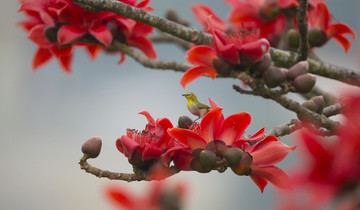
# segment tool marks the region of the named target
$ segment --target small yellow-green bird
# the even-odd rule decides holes
[[[188,101],[187,106],[189,111],[193,114],[197,116],[199,117],[195,120],[195,121],[199,119],[204,117],[209,111],[210,109],[210,107],[206,105],[199,102],[195,94],[191,92],[189,92],[185,94],[182,94],[187,100]]]

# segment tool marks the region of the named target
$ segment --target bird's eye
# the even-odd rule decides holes
[[[189,93],[188,96],[191,97],[192,95],[193,94]]]

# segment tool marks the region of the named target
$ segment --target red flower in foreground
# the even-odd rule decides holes
[[[173,128],[168,131],[169,135],[183,144],[169,150],[164,154],[163,159],[164,163],[168,163],[170,158],[172,158],[175,166],[182,170],[195,170],[199,172],[206,173],[212,170],[225,171],[228,166],[238,175],[249,175],[262,191],[267,184],[267,180],[276,186],[282,188],[289,188],[288,176],[280,169],[273,165],[277,163],[286,157],[289,152],[296,147],[290,147],[276,140],[279,139],[273,136],[269,136],[262,140],[252,146],[249,145],[248,141],[256,141],[262,138],[264,134],[264,128],[260,129],[257,133],[247,139],[244,139],[244,132],[249,125],[251,120],[251,115],[245,112],[231,115],[225,119],[222,113],[222,108],[215,107],[205,115],[200,124],[193,125],[191,129]]]
[[[105,50],[110,45],[114,38],[131,46],[137,47],[145,53],[149,58],[156,58],[156,54],[151,42],[146,37],[154,28],[123,17],[110,12],[101,12],[95,13],[86,10],[69,0],[20,0],[21,5],[19,11],[24,11],[28,19],[19,23],[28,33],[28,37],[40,47],[35,54],[33,65],[34,70],[46,63],[53,57],[57,58],[66,73],[71,73],[72,53],[73,46],[86,46],[91,58],[95,58],[99,51]],[[135,0],[132,0],[124,2],[133,6],[144,9],[148,11],[152,9],[146,5],[150,2],[145,0],[137,4]],[[95,40],[100,44],[79,43],[79,40],[85,36]],[[123,54],[121,52],[122,60],[123,62]]]
[[[269,42],[265,39],[258,39],[258,35],[251,32],[228,34],[226,34],[214,27],[212,22],[209,16],[208,21],[209,28],[214,40],[213,47],[201,45],[194,47],[188,51],[185,58],[192,64],[198,65],[185,72],[180,81],[180,84],[184,87],[192,81],[203,75],[208,75],[214,79],[218,72],[222,74],[228,74],[231,69],[237,65],[245,65],[252,64],[259,61],[262,61],[264,54],[269,50]]]
[[[181,209],[182,205],[185,195],[185,187],[183,183],[178,183],[174,186],[170,186],[164,181],[159,182],[153,182],[149,183],[150,187],[147,192],[147,193],[141,196],[137,196],[132,193],[122,185],[116,185],[110,184],[105,190],[106,195],[118,208],[126,210],[153,210],[176,209]]]
[[[162,118],[155,121],[148,112],[144,111],[139,113],[143,115],[147,118],[148,122],[144,130],[140,132],[133,129],[128,129],[126,134],[117,139],[116,144],[117,149],[122,153],[128,158],[130,163],[134,166],[141,169],[146,170],[153,165],[153,161],[157,159],[167,150],[172,147],[176,145],[176,144],[167,133],[167,130],[173,127],[172,123],[166,118]]]
[[[356,37],[356,33],[347,25],[342,23],[332,23],[331,16],[328,8],[324,2],[320,2],[315,5],[309,9],[308,13],[309,31],[309,44],[315,47],[321,46],[326,43],[329,39],[334,38],[344,49],[346,53],[351,46],[350,41],[343,35],[347,34],[352,35],[353,39],[357,38]]]
[[[304,209],[304,202],[313,209],[324,209],[332,204],[337,207],[333,209],[345,209],[340,207],[349,206],[346,209],[357,209],[359,206],[360,172],[360,133],[359,129],[360,125],[360,96],[358,92],[352,95],[347,95],[347,99],[344,102],[345,106],[344,115],[345,119],[344,123],[336,132],[338,138],[328,139],[317,136],[306,131],[302,131],[299,137],[302,144],[300,145],[303,152],[301,155],[301,163],[290,175],[293,185],[294,191],[285,195],[280,194],[279,198],[285,207],[291,207],[294,209]],[[302,202],[297,202],[300,195]]]

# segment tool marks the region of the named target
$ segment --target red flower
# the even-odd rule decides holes
[[[249,33],[230,34],[228,35],[214,27],[212,21],[208,18],[209,29],[212,34],[214,40],[213,47],[206,46],[202,45],[194,47],[187,52],[186,59],[192,64],[197,65],[186,72],[180,80],[180,84],[184,87],[190,82],[203,75],[208,75],[214,79],[217,73],[218,72],[226,74],[229,69],[225,69],[228,67],[231,68],[235,65],[242,65],[241,57],[245,56],[246,60],[250,60],[250,62],[254,63],[263,59],[263,55],[269,50],[269,42],[265,39],[258,39],[257,34]]]
[[[141,49],[149,58],[156,58],[156,54],[151,42],[146,37],[154,28],[143,24],[123,17],[110,12],[100,12],[96,13],[88,11],[68,0],[21,0],[21,6],[19,10],[25,12],[29,19],[18,23],[28,32],[28,38],[35,42],[39,47],[35,55],[33,62],[33,70],[46,63],[54,56],[59,60],[65,72],[70,73],[70,68],[72,60],[72,46],[85,46],[93,60],[99,52],[105,50],[113,42],[114,37],[129,45]],[[150,2],[146,0],[139,3],[135,0],[123,1],[131,5],[148,11],[152,9],[146,5]],[[99,45],[84,43],[78,43],[78,40],[85,36],[90,36],[97,40]],[[124,59],[124,55],[120,53],[121,57],[120,64]]]
[[[235,31],[239,31],[242,29],[250,27],[253,28],[260,28],[260,37],[268,39],[270,41],[271,45],[275,45],[277,39],[285,29],[285,16],[279,13],[279,7],[292,6],[294,1],[278,1],[278,6],[276,1],[259,0],[255,1],[251,0],[242,1],[236,0],[226,0],[227,4],[228,2],[232,8],[232,10],[229,16],[229,21],[232,25]]]
[[[127,189],[122,184],[117,186],[112,184],[105,188],[105,192],[107,197],[114,203],[114,205],[121,209],[128,210],[151,210],[174,209],[181,209],[182,205],[185,195],[186,190],[183,183],[177,183],[173,186],[169,186],[166,182],[163,181],[159,182],[151,182],[150,188],[148,189],[147,193],[142,196],[138,196],[133,194]]]
[[[320,34],[318,36],[314,36],[314,42],[320,42],[317,40],[321,39],[321,42],[313,44],[313,46],[320,46],[326,43],[330,38],[334,38],[345,50],[346,53],[351,46],[350,41],[343,35],[347,34],[352,35],[353,39],[357,38],[356,37],[356,33],[350,27],[345,24],[341,23],[330,23],[332,22],[330,13],[326,4],[322,2],[318,2],[317,4],[310,8],[308,12],[309,32],[312,30],[319,29],[325,36],[323,39]],[[309,43],[311,44],[311,37],[309,37]]]
[[[344,113],[345,120],[342,126],[336,132],[338,138],[328,139],[323,137],[319,137],[307,131],[303,130],[300,134],[299,138],[301,145],[302,152],[301,157],[302,162],[290,175],[293,185],[294,191],[285,196],[285,205],[295,206],[299,208],[303,207],[302,203],[296,202],[298,196],[302,196],[302,200],[306,199],[308,204],[314,209],[323,209],[327,207],[335,201],[339,202],[342,205],[350,205],[353,207],[347,209],[357,209],[354,207],[359,205],[358,195],[358,191],[360,187],[360,134],[359,130],[360,124],[360,113],[359,109],[360,103],[360,96],[358,92],[354,94],[345,94],[347,99],[344,101],[345,107]]]
[[[132,129],[128,129],[126,134],[117,139],[116,144],[117,149],[127,157],[131,163],[137,167],[145,169],[149,167],[150,161],[158,158],[167,150],[176,145],[169,135],[168,136],[167,130],[173,127],[172,123],[166,118],[158,119],[155,121],[148,112],[145,111],[138,113],[143,115],[147,118],[148,122],[144,130],[140,132]]]
[[[290,188],[290,184],[289,179],[286,173],[279,168],[273,165],[283,160],[288,154],[290,152],[296,148],[296,146],[290,147],[283,143],[278,141],[279,138],[277,138],[274,136],[267,136],[266,138],[249,147],[246,147],[244,151],[249,152],[252,158],[251,173],[250,177],[263,193],[263,191],[269,181],[277,187],[282,188]]]
[[[209,16],[212,18],[212,26],[222,31],[227,31],[227,27],[225,22],[217,15],[214,12],[211,8],[206,5],[202,4],[195,4],[193,5],[192,6],[192,10],[195,17],[200,24],[204,27],[205,31],[210,32],[210,29],[208,25],[208,21],[207,20]]]

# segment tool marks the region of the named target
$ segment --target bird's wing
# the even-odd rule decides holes
[[[197,104],[197,105],[199,109],[205,109],[210,110],[210,107],[204,104],[200,103]]]

